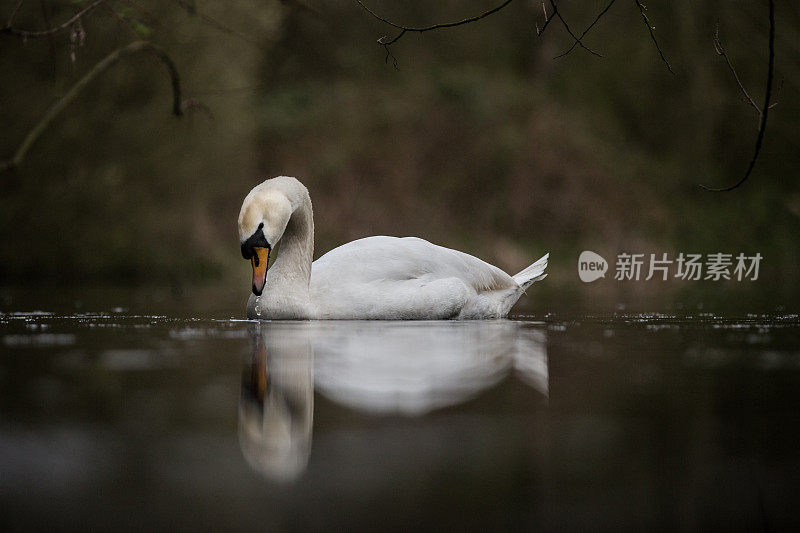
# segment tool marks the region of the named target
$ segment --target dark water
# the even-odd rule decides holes
[[[485,322],[309,322],[279,323],[141,316],[118,309],[100,313],[0,313],[0,504],[4,523],[18,529],[148,528],[293,530],[341,527],[395,529],[423,526],[462,529],[784,529],[800,525],[800,318],[796,315],[711,316],[691,315],[536,316]]]

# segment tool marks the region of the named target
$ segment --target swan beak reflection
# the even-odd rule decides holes
[[[277,481],[291,481],[301,476],[306,469],[310,455],[313,423],[313,355],[309,339],[291,331],[262,328],[250,328],[252,338],[252,354],[244,360],[239,405],[239,442],[244,458],[253,469],[269,479]]]
[[[252,283],[252,292],[257,296],[261,295],[265,284],[268,266],[270,249],[265,247],[253,247],[253,254],[250,258],[253,272]]]

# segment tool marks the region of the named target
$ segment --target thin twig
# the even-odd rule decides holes
[[[12,26],[17,13],[21,7],[24,2],[24,0],[18,0],[18,2],[15,7],[12,11],[7,21],[6,26],[6,27],[10,27]]]
[[[609,4],[598,14],[594,20],[582,33],[579,38],[582,39],[597,23],[600,19],[612,6],[616,0],[610,0]],[[571,52],[578,44],[577,39],[570,47],[569,49],[562,53],[558,55],[553,59],[556,59],[565,56]]]
[[[541,29],[540,27],[539,29],[538,24],[535,25],[537,36],[541,36],[541,35],[545,30],[549,24],[553,17],[548,15],[544,0],[541,4],[544,15],[544,23]],[[554,15],[556,11],[554,7]]]
[[[74,15],[74,16],[65,22],[57,26],[51,27],[44,30],[24,30],[16,28],[11,25],[13,22],[13,17],[7,25],[0,29],[0,33],[3,33],[25,38],[38,38],[54,34],[70,27],[76,22],[107,0],[95,0],[94,2]]]
[[[381,43],[380,39],[377,41],[384,47],[385,53],[385,63],[389,64],[388,63],[391,58],[393,66],[395,70],[399,70],[398,65],[398,61],[392,52],[388,44]],[[404,33],[402,31],[401,35]]]
[[[172,86],[173,98],[172,113],[180,117],[183,113],[181,97],[180,78],[175,64],[163,49],[148,41],[137,41],[116,50],[97,63],[94,67],[77,82],[58,101],[53,104],[39,121],[27,135],[15,152],[12,158],[0,164],[0,172],[20,165],[27,152],[54,119],[92,80],[119,61],[122,57],[145,51],[153,53],[164,65],[168,70]]]
[[[719,38],[719,23],[717,22],[715,29],[715,33],[714,44],[716,53],[723,57],[739,88],[745,99],[745,102],[755,109],[758,114],[760,122],[762,111],[752,98],[744,86],[741,80]],[[782,79],[776,91],[776,101],[767,106],[769,110],[779,104],[778,100],[785,80]]]
[[[670,73],[675,74],[669,62],[663,52],[655,36],[654,29],[646,13],[646,6],[639,0],[634,0],[634,1],[638,8],[644,22],[649,32],[651,39],[657,50],[662,61],[664,62]]]
[[[417,27],[407,26],[396,23],[377,13],[364,4],[362,0],[355,0],[363,9],[374,18],[400,31],[393,38],[386,35],[377,40],[378,44],[384,47],[386,53],[385,60],[388,64],[390,58],[397,69],[397,61],[389,47],[397,42],[409,32],[423,33],[429,31],[454,27],[476,22],[498,12],[514,0],[506,0],[494,7],[478,15],[456,21]],[[549,0],[553,12],[549,19],[543,3],[543,8],[545,12],[545,23],[541,30],[537,26],[537,35],[539,35],[553,18],[557,17],[573,39],[575,43],[592,54],[602,58],[602,55],[587,47],[574,33],[565,19],[560,13],[554,0]]]
[[[754,153],[749,163],[747,170],[740,180],[730,186],[723,188],[712,188],[701,184],[701,188],[714,192],[725,192],[733,190],[740,186],[748,179],[752,172],[760,153],[767,123],[767,118],[770,107],[771,94],[774,75],[774,51],[775,31],[774,8],[774,0],[769,0],[769,57],[767,78],[764,103],[760,111],[761,122],[755,145]]]
[[[497,6],[484,12],[479,15],[452,22],[434,24],[429,26],[419,27],[413,27],[401,25],[393,22],[378,14],[367,6],[360,0],[355,0],[365,11],[378,20],[401,31],[394,37],[387,41],[388,36],[381,37],[378,41],[380,45],[387,46],[395,43],[408,32],[412,32],[423,33],[429,31],[454,27],[475,22],[487,17],[501,10],[514,0],[506,0]]]
[[[550,0],[550,3],[554,10],[553,15],[559,19],[567,32],[574,39],[575,43],[585,50],[594,55],[598,57],[603,57],[602,55],[591,49],[585,45],[578,36],[576,36],[565,19],[558,10],[554,0]]]
[[[749,103],[759,114],[759,119],[761,114],[761,110],[746,90],[730,60],[719,38],[719,22],[717,22],[715,28],[714,46],[717,54],[723,57],[737,84],[741,92]]]
[[[771,104],[770,104],[768,108],[771,109],[779,104],[780,94],[782,90],[784,83],[785,79],[783,78],[782,77],[775,96],[775,101]]]

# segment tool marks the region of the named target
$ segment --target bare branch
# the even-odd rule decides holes
[[[355,1],[368,13],[376,19],[401,31],[396,36],[388,40],[388,35],[378,39],[378,43],[385,47],[395,43],[408,32],[412,32],[423,33],[429,31],[454,27],[471,23],[478,21],[500,11],[514,0],[506,0],[497,6],[479,15],[452,22],[442,23],[421,27],[416,27],[404,26],[393,22],[378,14],[367,6],[360,0]],[[387,49],[387,62],[391,54]]]
[[[585,50],[594,55],[598,57],[603,57],[602,55],[596,52],[585,45],[583,43],[579,37],[574,34],[567,22],[558,10],[554,0],[550,0],[550,3],[554,11],[553,16],[558,17],[562,24],[565,29],[574,40],[576,44]]]
[[[579,39],[583,39],[587,34],[597,23],[604,14],[612,7],[616,0],[610,0],[609,4],[598,14],[594,20],[580,35]],[[578,45],[579,41],[577,39],[570,47],[569,49],[562,53],[558,55],[553,59],[556,59],[565,56],[571,52]]]
[[[749,104],[753,107],[760,116],[761,110],[746,90],[730,60],[719,38],[719,22],[717,22],[715,26],[715,30],[714,45],[716,53],[722,57],[723,57],[739,88]]]
[[[16,8],[6,26],[0,29],[0,33],[3,33],[25,38],[37,38],[51,35],[68,28],[78,21],[107,0],[95,0],[95,1],[77,13],[71,18],[65,22],[57,26],[51,27],[44,30],[22,30],[12,26]]]
[[[717,22],[715,29],[715,33],[714,44],[716,53],[723,57],[739,88],[745,99],[745,102],[755,109],[758,114],[760,122],[762,112],[761,108],[756,103],[745,88],[737,72],[733,66],[731,61],[719,38],[719,23]],[[769,110],[779,104],[777,100],[779,98],[783,86],[784,80],[782,79],[776,92],[776,101],[767,106]]]
[[[768,112],[771,106],[770,104],[772,87],[774,76],[774,51],[775,31],[774,8],[774,0],[769,0],[769,57],[767,78],[764,103],[760,111],[760,116],[761,122],[755,145],[754,153],[749,163],[747,170],[740,180],[730,186],[722,188],[712,188],[701,184],[701,188],[714,192],[726,192],[734,190],[741,185],[748,179],[752,172],[760,153],[767,123]]]
[[[454,27],[476,22],[498,12],[514,0],[506,0],[493,8],[475,16],[451,22],[434,24],[429,26],[414,27],[402,25],[394,22],[377,13],[364,4],[362,0],[355,0],[363,9],[374,18],[400,31],[393,38],[386,35],[377,40],[378,44],[384,47],[386,53],[385,60],[388,64],[390,59],[397,69],[397,61],[389,47],[397,42],[409,32],[423,33],[429,31]],[[542,5],[545,15],[545,24],[541,29],[537,28],[537,36],[541,34],[553,18],[558,18],[561,23],[573,39],[575,43],[592,54],[602,58],[602,55],[585,46],[579,37],[574,34],[569,25],[560,13],[554,0],[548,0],[552,8],[552,13],[549,17],[543,1]]]
[[[18,2],[15,7],[12,11],[6,24],[6,27],[10,27],[12,26],[17,13],[21,7],[24,2],[24,0],[18,0]]]
[[[545,30],[553,18],[552,16],[548,16],[547,10],[544,1],[542,1],[542,8],[544,15],[544,23],[541,29],[538,27],[538,23],[535,27],[536,27],[537,36],[540,36]],[[556,10],[554,8],[554,15]]]
[[[386,53],[385,58],[385,63],[387,63],[391,60],[395,70],[399,70],[397,58],[392,53],[388,44],[382,44]],[[380,43],[380,38],[378,42]]]
[[[768,108],[771,109],[779,104],[780,94],[782,90],[784,83],[785,79],[783,78],[782,77],[780,83],[776,92],[776,97],[775,95],[776,100],[771,104],[770,104]]]
[[[114,51],[99,62],[64,94],[58,101],[53,104],[39,121],[27,135],[15,152],[12,158],[0,164],[0,172],[19,165],[28,151],[38,138],[54,119],[92,80],[115,64],[123,57],[140,52],[152,52],[164,65],[168,71],[172,85],[173,99],[172,113],[177,117],[183,114],[181,97],[180,78],[175,64],[163,49],[148,41],[136,41]]]
[[[657,50],[661,59],[672,74],[675,74],[669,62],[665,56],[657,40],[654,31],[654,27],[651,23],[646,13],[646,6],[639,0],[634,0],[639,10],[643,20],[649,32],[651,39]]]

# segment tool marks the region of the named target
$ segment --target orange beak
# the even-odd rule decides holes
[[[255,252],[251,258],[251,263],[253,272],[252,285],[252,292],[257,296],[261,295],[265,285],[269,258],[270,249],[263,247],[256,247],[252,249]]]

